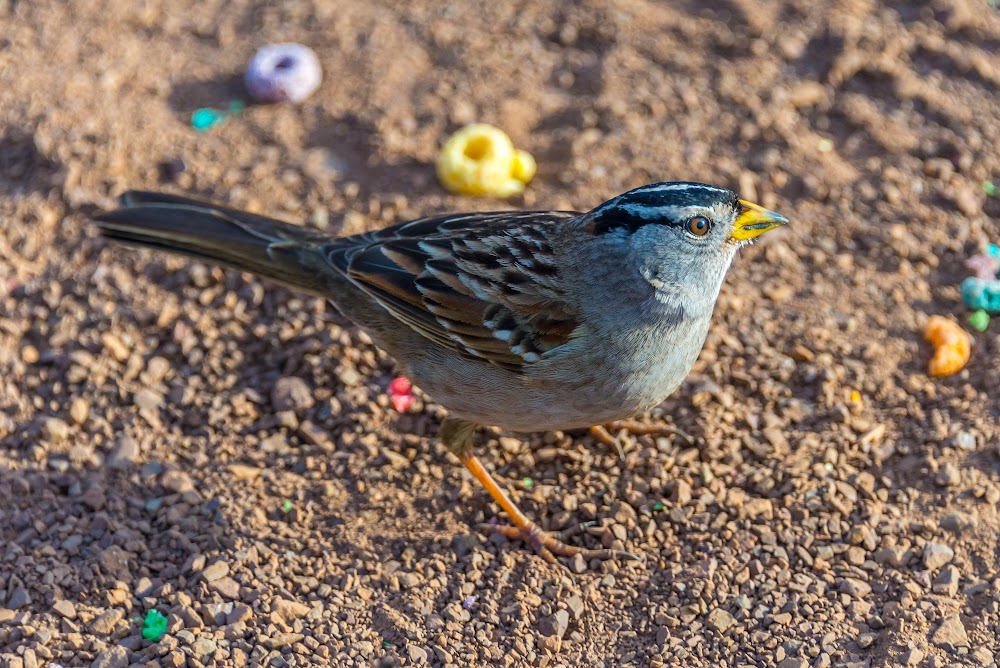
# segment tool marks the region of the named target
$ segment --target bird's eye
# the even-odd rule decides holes
[[[700,237],[707,234],[711,226],[710,220],[703,216],[694,216],[687,221],[687,230],[692,234]]]

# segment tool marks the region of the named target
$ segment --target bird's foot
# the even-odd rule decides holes
[[[458,421],[447,422],[441,427],[445,433],[442,439],[472,474],[507,514],[514,526],[494,524],[485,525],[488,529],[500,533],[508,538],[523,540],[536,549],[541,556],[551,563],[557,563],[556,557],[572,558],[578,555],[588,561],[592,559],[605,560],[609,559],[642,560],[636,555],[622,550],[604,549],[586,549],[568,545],[558,536],[545,532],[532,520],[525,515],[497,483],[470,449],[467,441],[475,425]],[[586,530],[588,524],[576,526],[572,531]]]
[[[603,444],[616,449],[620,457],[624,460],[624,451],[620,440],[617,436],[613,435],[624,431],[635,436],[649,435],[656,436],[679,436],[689,443],[693,443],[694,439],[687,434],[673,427],[665,425],[649,425],[636,420],[621,420],[603,425],[597,425],[590,428],[589,432],[594,439]]]
[[[528,544],[549,563],[558,563],[556,557],[570,558],[580,555],[584,560],[589,561],[595,559],[602,561],[612,559],[630,560],[641,561],[639,556],[623,550],[607,549],[590,549],[567,545],[562,539],[569,533],[576,533],[586,528],[589,523],[581,525],[570,531],[556,534],[543,531],[535,522],[526,519],[522,526],[515,526],[492,523],[480,526],[485,530],[489,530],[500,534],[511,540],[521,540]]]

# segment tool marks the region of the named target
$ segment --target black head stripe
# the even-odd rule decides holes
[[[632,207],[627,207],[620,205],[613,205],[609,202],[596,211],[591,222],[593,235],[601,235],[623,228],[627,233],[632,234],[645,225],[654,224],[669,224],[669,220],[661,218],[654,218],[649,215],[649,210],[638,212]]]
[[[669,215],[670,211],[692,206],[712,207],[720,203],[727,203],[736,208],[738,200],[737,194],[724,188],[698,183],[677,182],[673,183],[659,183],[641,187],[625,193],[595,208],[591,213],[591,232],[596,235],[620,229],[633,233],[643,226],[651,224],[683,226],[684,220],[676,220]]]

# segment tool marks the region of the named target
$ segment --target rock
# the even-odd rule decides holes
[[[950,562],[954,556],[954,550],[946,544],[928,541],[924,546],[922,555],[925,567],[929,570],[934,570]]]
[[[256,467],[239,464],[231,464],[228,468],[235,479],[239,481],[247,481],[256,479],[261,474],[261,469]]]
[[[290,448],[288,444],[287,438],[284,433],[279,432],[262,439],[259,446],[262,451],[267,453],[282,454],[289,452]]]
[[[186,493],[194,490],[194,485],[189,475],[183,471],[175,470],[170,470],[164,473],[160,481],[162,486],[169,491],[180,494]]]
[[[571,571],[578,574],[582,574],[588,570],[588,565],[584,557],[579,552],[570,558],[569,567]]]
[[[171,613],[168,617],[168,623],[172,618],[176,618],[180,620],[182,624],[181,628],[196,629],[202,628],[203,624],[203,618],[190,606],[181,604],[173,607]]]
[[[951,442],[956,447],[961,450],[968,451],[974,451],[977,447],[977,440],[975,434],[968,432],[958,432],[953,438]]]
[[[931,637],[932,642],[936,645],[947,651],[954,651],[960,647],[967,647],[969,644],[969,639],[965,628],[958,615],[951,615],[943,620],[939,626],[933,633]]]
[[[228,563],[222,559],[211,564],[204,568],[201,574],[203,579],[210,584],[228,575],[230,571]]]
[[[127,435],[123,435],[116,442],[106,461],[107,465],[113,469],[122,469],[127,468],[133,464],[138,458],[140,454],[140,448],[138,443],[134,439]]]
[[[799,657],[788,657],[778,663],[776,668],[809,668],[809,663],[805,658]]]
[[[7,599],[6,604],[6,608],[10,610],[17,610],[30,605],[31,599],[27,591],[21,587],[16,587],[11,593]]]
[[[268,637],[262,637],[261,640],[263,645],[270,650],[274,650],[289,646],[302,640],[304,636],[300,633],[281,633]]]
[[[162,665],[166,668],[181,668],[187,664],[185,656],[183,652],[175,649],[169,652],[162,660]]]
[[[414,644],[407,644],[407,653],[412,664],[417,665],[428,663],[428,652],[423,648]]]
[[[992,653],[989,648],[984,646],[978,648],[974,651],[970,653],[970,657],[975,661],[977,666],[986,666],[995,665],[994,658]]]
[[[878,637],[878,633],[863,633],[858,636],[856,641],[859,647],[863,649],[866,649],[872,645]]]
[[[947,596],[956,596],[959,587],[960,577],[958,569],[953,565],[949,564],[942,568],[940,573],[935,579],[931,590],[935,593]]]
[[[946,462],[940,469],[937,474],[936,479],[937,484],[943,487],[956,486],[961,483],[961,474],[957,466],[951,462]]]
[[[128,347],[120,338],[109,332],[105,332],[101,338],[103,345],[117,361],[122,362],[126,361],[129,357],[131,353]]]
[[[277,411],[302,411],[312,407],[316,403],[312,393],[307,383],[302,378],[287,376],[278,379],[272,389],[271,398],[273,407]]]
[[[859,579],[847,577],[843,579],[840,584],[839,589],[840,593],[845,593],[860,599],[864,599],[869,596],[872,590],[869,584]]]
[[[402,589],[411,589],[418,586],[423,580],[420,574],[413,572],[399,574],[398,581]]]
[[[164,397],[159,393],[147,387],[136,392],[133,396],[133,404],[138,408],[140,416],[153,427],[159,427],[161,423],[160,418],[160,409],[165,404]]]
[[[940,522],[941,528],[956,534],[960,535],[966,531],[975,529],[978,525],[978,519],[973,515],[958,511],[954,511],[943,516]]]
[[[129,664],[129,657],[128,652],[124,647],[116,646],[102,652],[96,657],[91,665],[92,668],[126,668]]]
[[[754,498],[749,500],[744,504],[743,509],[747,516],[753,518],[761,518],[767,521],[773,520],[773,506],[770,499],[764,498]]]
[[[692,489],[690,485],[683,480],[677,480],[673,496],[673,500],[680,506],[686,506],[692,499]]]
[[[101,613],[91,622],[90,627],[91,631],[96,635],[101,636],[107,636],[111,634],[116,626],[124,617],[124,612],[117,608],[111,608]]]
[[[239,598],[240,586],[235,580],[229,577],[224,577],[209,584],[209,589],[217,593],[223,597],[231,600],[235,600]]]
[[[970,185],[964,185],[957,187],[953,195],[953,200],[959,211],[968,217],[977,217],[982,211],[984,202],[984,198],[979,194],[975,188]]]
[[[139,579],[135,585],[134,591],[136,596],[144,597],[149,595],[153,588],[152,581],[147,577],[144,576],[139,578]]]
[[[569,621],[569,613],[565,610],[559,610],[554,614],[543,618],[539,624],[539,630],[543,635],[561,639],[564,635],[568,627]]]
[[[457,534],[452,539],[452,548],[456,556],[460,558],[464,557],[470,553],[476,548],[482,546],[482,541],[478,536],[470,534]]]
[[[335,449],[335,445],[330,439],[330,437],[326,430],[308,420],[304,420],[299,426],[297,432],[300,437],[306,442],[310,444],[322,447],[329,450]]]
[[[0,438],[3,438],[13,433],[16,428],[16,425],[13,419],[5,413],[0,412]]]
[[[70,416],[74,424],[81,426],[87,421],[90,411],[90,405],[85,399],[78,397],[71,402],[70,409]]]
[[[247,605],[241,603],[234,606],[231,612],[227,614],[226,623],[229,625],[248,621],[253,615],[252,609]]]
[[[209,658],[214,655],[217,649],[216,643],[213,639],[205,637],[200,637],[191,644],[191,649],[195,656],[205,659]]]
[[[56,444],[62,443],[66,441],[69,435],[70,429],[68,424],[59,418],[49,417],[44,420],[43,427],[43,431],[46,439],[49,443]]]
[[[585,609],[584,604],[580,596],[573,594],[566,601],[567,607],[575,620],[580,620]]]
[[[706,624],[719,633],[723,634],[737,623],[736,618],[729,612],[721,608],[716,608],[709,613],[706,619]]]
[[[170,361],[161,356],[154,356],[148,360],[144,376],[144,380],[150,384],[157,384],[166,377],[170,370]]]
[[[920,648],[912,648],[903,654],[902,660],[905,666],[914,666],[918,665],[923,661],[925,654]]]
[[[54,612],[67,619],[74,619],[77,613],[73,603],[65,599],[61,599],[52,604],[52,608]]]
[[[271,606],[272,612],[277,613],[286,623],[290,624],[291,622],[304,616],[310,611],[310,607],[300,602],[280,598],[272,601]]]

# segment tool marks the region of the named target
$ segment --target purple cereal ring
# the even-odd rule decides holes
[[[321,66],[315,52],[303,45],[292,43],[279,43],[265,46],[258,50],[248,65],[245,75],[245,84],[250,95],[258,102],[299,102],[307,98],[319,87],[322,76]]]

